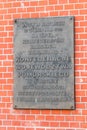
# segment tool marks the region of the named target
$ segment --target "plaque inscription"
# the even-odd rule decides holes
[[[73,29],[74,23],[74,19],[71,15],[70,17],[54,17],[31,19],[16,19],[14,22],[14,66],[15,64],[14,71],[14,108],[19,108],[26,109],[30,108],[37,109],[74,109],[74,56],[74,33]]]

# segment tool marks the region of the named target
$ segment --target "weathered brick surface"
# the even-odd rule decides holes
[[[87,128],[87,0],[0,0],[0,130],[78,130],[86,130]],[[14,82],[13,75],[13,70],[14,66],[13,61],[13,33],[14,35],[13,26],[13,20],[16,18],[35,18],[53,16],[67,16],[71,15],[75,16],[75,88],[76,106],[76,110],[17,110],[13,109],[13,86]]]

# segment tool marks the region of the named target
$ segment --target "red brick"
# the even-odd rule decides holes
[[[47,114],[47,115],[51,113],[49,110],[43,110],[42,109],[41,114]]]
[[[6,79],[0,79],[0,84],[6,84]]]
[[[10,120],[15,120],[16,118],[16,116],[14,115],[7,115],[7,119]]]
[[[79,2],[87,2],[87,0],[79,0]]]
[[[87,76],[87,72],[81,72],[81,76]]]
[[[55,8],[55,10],[63,10],[63,5],[56,5]]]
[[[78,15],[79,13],[79,11],[77,10],[72,10],[71,12],[70,10],[70,15]]]
[[[0,37],[6,37],[7,36],[7,32],[0,32]]]
[[[0,8],[3,8],[3,3],[0,3]]]
[[[81,111],[76,109],[77,110],[74,110],[71,112],[73,116],[74,114],[77,115],[81,115]]]
[[[55,116],[51,115],[53,116],[46,116],[46,119],[47,121],[50,120],[48,121],[55,120]]]
[[[86,64],[87,63],[87,59],[80,59],[80,63],[82,64]]]
[[[39,3],[39,6],[44,6],[48,4],[48,1],[46,0],[43,0],[39,1],[38,5]]]
[[[74,121],[74,117],[72,116],[66,116],[65,119],[67,121]]]
[[[60,122],[60,127],[69,127],[69,123],[67,122]]]
[[[78,28],[75,28],[76,33],[80,33],[84,32],[84,28],[80,28],[82,27]]]
[[[10,126],[11,126],[11,121],[3,121],[3,125]]]
[[[6,125],[5,127],[1,126],[0,127],[1,130],[6,130]]]
[[[43,128],[36,128],[36,130],[46,130]]]
[[[82,9],[84,6],[84,4],[80,3],[82,4],[75,4],[75,9]]]
[[[4,15],[4,19],[11,19],[12,16],[10,15],[6,15],[8,14]]]
[[[77,103],[76,106],[77,109],[84,109],[85,108],[85,104],[81,103]]]
[[[17,11],[23,13],[21,12],[26,12],[26,8],[18,8]],[[15,11],[16,11],[16,10],[15,9]]]
[[[35,12],[35,7],[28,7],[27,10],[27,12]]]
[[[16,19],[17,18],[21,18],[21,14],[13,14],[13,18]]]
[[[13,84],[13,79],[8,79],[7,82],[9,84]]]
[[[21,127],[19,128],[15,128],[18,130],[24,130],[26,129]]]
[[[38,18],[39,16],[39,14],[37,13],[31,13],[31,17],[34,18]]]
[[[86,47],[85,45],[81,47],[81,51],[87,51],[87,45]]]
[[[58,16],[58,12],[57,11],[55,12],[50,12],[50,16]]]
[[[6,114],[0,114],[0,120],[5,119],[6,119]]]
[[[1,9],[0,12],[0,14],[6,14],[7,12],[7,10],[5,9]]]
[[[81,123],[81,128],[87,128],[87,123]]]
[[[30,5],[29,1],[27,1],[23,3],[25,7],[26,6],[30,6]]]
[[[41,121],[40,124],[42,127],[49,127],[49,122],[43,121]]]
[[[80,96],[78,97],[82,96],[80,97],[85,96],[85,92],[83,91],[78,90],[76,93],[76,95]]]
[[[4,3],[4,8],[11,8],[12,4],[13,3]]]
[[[81,100],[83,102],[87,102],[87,97],[82,97]]]
[[[8,32],[9,38],[11,36],[12,37],[13,36],[13,32]]]
[[[82,58],[84,57],[84,56],[83,52],[79,52],[75,53],[75,55],[76,59],[77,57],[80,58],[78,57]]]
[[[5,108],[5,103],[0,103],[0,108]],[[5,119],[6,117],[4,115],[0,115],[0,119]]]
[[[85,10],[80,10],[80,13],[81,15],[84,14],[82,15],[87,14],[87,9],[83,9]]]
[[[9,26],[5,28],[7,32],[8,31],[12,31],[13,30],[13,26]]]
[[[2,100],[2,102],[10,102],[10,97],[3,97]]]
[[[84,20],[84,16],[81,16],[79,15],[75,17],[76,22],[77,21]]]
[[[0,60],[6,60],[6,56],[4,55],[0,55]]]
[[[87,26],[87,21],[82,21],[84,22],[80,22],[80,26]]]
[[[49,15],[47,11],[45,14],[45,11],[44,13],[40,13],[39,16],[42,17],[47,17]]]
[[[12,126],[20,126],[20,121],[12,121]]]
[[[15,127],[8,127],[7,130],[15,130]]]
[[[34,130],[34,128],[26,128],[26,130]],[[39,129],[38,127],[37,130]],[[41,130],[42,130],[42,129],[41,128]]]
[[[51,114],[52,112],[52,114],[56,114],[56,115],[61,113],[60,110],[52,110]]]
[[[16,13],[16,9],[14,8],[10,9],[8,9],[8,13],[14,13],[15,14]]]
[[[56,4],[58,3],[58,0],[49,0],[49,4],[53,4],[51,5]]]
[[[79,64],[79,59],[75,59],[75,64]]]
[[[85,28],[85,32],[87,32],[87,28]]]
[[[65,4],[64,9],[68,10],[67,9],[73,10],[71,9],[74,9],[74,5],[72,4],[68,4],[70,5],[66,5]]]
[[[0,27],[0,31],[4,31],[4,27]]]
[[[60,115],[56,116],[55,115],[55,120],[62,121],[64,121],[64,116]]]
[[[12,54],[13,52],[13,50],[11,49],[4,49],[4,54]]]
[[[80,97],[76,97],[76,102],[80,102],[81,101]]]
[[[30,1],[30,6],[38,6],[38,1]]]
[[[35,116],[33,115],[28,115],[30,116],[26,116],[26,120],[35,120]]]
[[[84,121],[85,123],[85,116],[76,116],[76,121]]]
[[[0,20],[4,19],[3,18],[3,15],[1,13],[0,15]]]
[[[87,115],[87,110],[83,110],[82,113],[82,115]]]
[[[14,68],[13,70],[13,67],[8,67],[8,72],[13,72]]]
[[[7,95],[11,97],[13,96],[13,91],[8,91]]]
[[[12,7],[21,7],[21,2],[16,2],[15,4],[15,1],[12,5]]]
[[[23,13],[22,16],[22,18],[30,18],[30,14],[28,13]]]
[[[9,109],[8,109],[2,109],[2,113],[6,114],[11,112],[10,111]]]
[[[46,6],[46,11],[53,10],[54,8],[54,6],[52,5],[50,6]]]
[[[67,114],[71,114],[71,111],[66,110],[62,110],[62,114],[69,115]]]
[[[70,3],[78,3],[80,1],[78,0],[69,0]]]
[[[58,13],[60,14],[58,15],[62,16],[66,16],[70,13],[67,11],[62,11]]]
[[[8,60],[13,60],[13,57],[15,56],[11,55],[8,55]]]
[[[12,66],[12,62],[10,61],[4,61],[3,64],[3,66]]]
[[[73,128],[71,127],[75,128],[79,128],[80,126],[79,127],[79,122],[75,122],[74,124],[74,122],[70,122],[70,127]]]
[[[59,0],[59,4],[66,4],[68,1],[69,0]]]
[[[36,11],[40,11],[40,12],[45,10],[44,7],[36,7]]]
[[[0,41],[3,45],[4,39],[4,38],[0,38]],[[2,45],[1,46],[2,48]]]
[[[6,96],[7,94],[8,93],[4,91],[0,91],[0,96]]]
[[[37,115],[35,119],[37,120],[41,120],[40,121],[45,119],[44,115]]]
[[[57,122],[53,122],[55,121],[51,122],[50,122],[49,126],[50,124],[50,127],[59,127],[60,124]]]
[[[12,86],[10,85],[4,85],[3,88],[4,90],[8,90],[8,91],[12,89]]]

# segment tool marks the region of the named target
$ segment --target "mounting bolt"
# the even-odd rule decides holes
[[[17,23],[17,20],[13,21],[16,23]]]
[[[74,18],[70,17],[70,21],[71,20]]]
[[[73,109],[73,106],[71,106],[71,109]]]
[[[16,108],[17,108],[17,105],[13,106]]]

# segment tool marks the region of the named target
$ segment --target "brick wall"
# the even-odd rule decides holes
[[[0,130],[78,130],[87,130],[87,0],[0,0]],[[14,83],[13,74],[13,70],[14,66],[13,61],[13,21],[16,18],[35,18],[53,16],[68,16],[71,15],[75,16],[75,82],[76,104],[76,110],[17,110],[13,109],[13,87]]]

